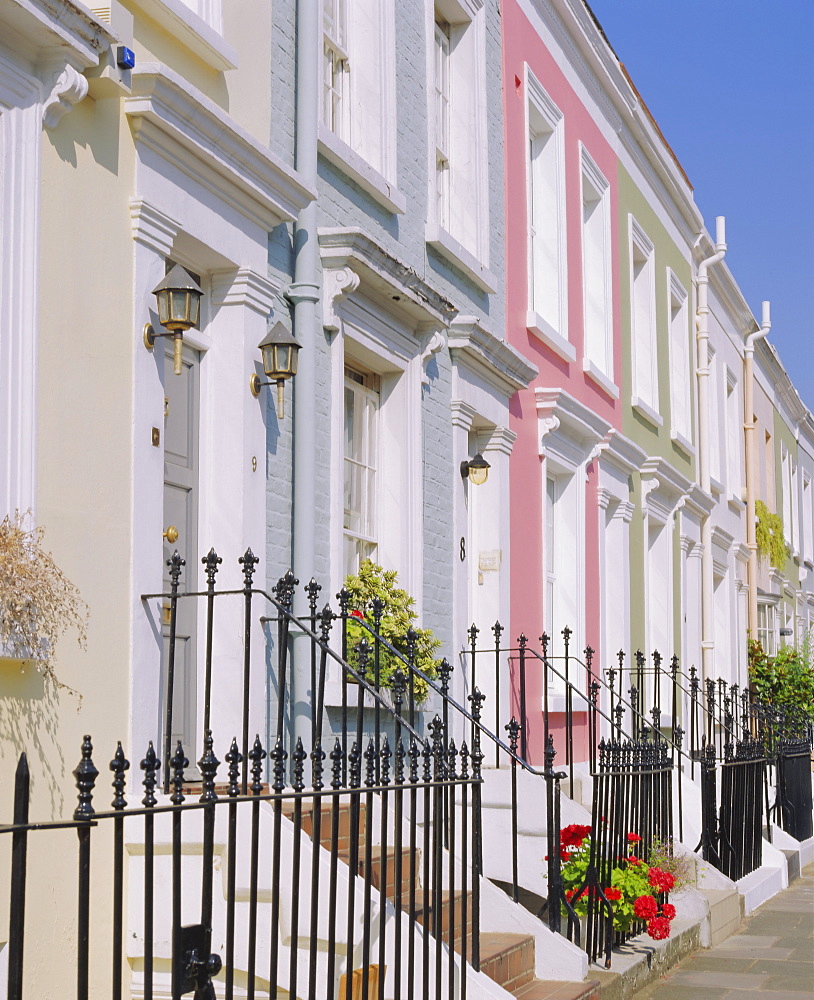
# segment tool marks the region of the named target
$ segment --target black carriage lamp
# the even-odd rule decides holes
[[[191,328],[199,328],[200,302],[203,296],[203,290],[185,269],[176,264],[152,292],[157,298],[159,322],[166,328],[167,332],[156,333],[151,324],[144,325],[144,344],[151,351],[158,337],[174,337],[174,373],[179,376],[182,371],[182,358],[183,332]]]
[[[269,378],[269,382],[262,382],[257,374],[250,376],[250,390],[255,397],[259,396],[262,386],[277,384],[277,419],[284,419],[284,382],[296,375],[298,354],[301,345],[283,322],[278,320],[258,346],[261,352],[264,372]]]
[[[461,462],[460,470],[462,479],[468,479],[474,485],[482,485],[488,480],[488,471],[491,466],[483,457],[481,453],[477,453],[472,460],[465,460]]]

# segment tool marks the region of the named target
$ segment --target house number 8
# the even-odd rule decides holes
[[[461,537],[460,542],[460,560],[465,562],[466,556],[466,541],[464,537]]]

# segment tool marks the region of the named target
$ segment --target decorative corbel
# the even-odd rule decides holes
[[[539,450],[539,456],[545,456],[545,437],[559,428],[560,424],[560,420],[553,412],[546,416],[538,418]]]
[[[430,385],[431,380],[427,370],[427,366],[432,357],[440,352],[447,344],[447,336],[444,330],[439,328],[432,328],[421,355],[422,376],[421,377],[422,385]]]
[[[60,70],[56,71],[53,84],[50,91],[43,102],[42,111],[42,119],[45,127],[51,129],[56,127],[64,116],[80,101],[88,94],[88,80],[71,65],[66,65]]]
[[[323,270],[323,327],[330,332],[337,332],[340,327],[340,321],[337,310],[343,299],[354,292],[360,285],[360,277],[348,267],[332,268]]]
[[[608,449],[612,435],[615,431],[611,431],[595,444],[587,458],[584,469],[586,484],[589,480],[588,466],[600,458],[601,454]]]
[[[648,498],[650,493],[659,488],[661,484],[660,480],[655,475],[647,478],[642,477],[641,484],[641,505],[643,517],[646,517],[648,513]]]

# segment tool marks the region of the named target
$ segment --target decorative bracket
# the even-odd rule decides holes
[[[421,380],[423,385],[430,385],[430,377],[426,370],[429,362],[433,356],[441,351],[447,344],[447,337],[445,333],[442,329],[434,329],[427,341],[421,356],[422,376]]]
[[[88,82],[86,78],[70,65],[65,65],[61,71],[57,71],[50,93],[46,97],[43,103],[42,112],[43,123],[45,127],[51,129],[56,127],[64,116],[80,101],[88,94]]]
[[[323,313],[323,327],[330,332],[337,332],[340,327],[340,321],[337,310],[343,299],[354,292],[360,284],[360,277],[348,267],[324,269],[323,273],[323,293],[322,297]]]
[[[546,416],[538,418],[539,448],[539,455],[545,456],[545,438],[548,434],[556,431],[560,425],[560,421],[556,414],[552,413]]]

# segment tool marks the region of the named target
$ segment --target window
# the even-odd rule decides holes
[[[323,90],[322,121],[326,127],[344,141],[349,141],[348,116],[348,101],[346,91],[346,78],[348,74],[346,0],[325,0],[323,11]]]
[[[366,558],[375,558],[377,550],[377,498],[378,432],[377,421],[380,401],[377,376],[346,366],[344,392],[344,518],[343,522],[344,540],[343,562],[345,575],[357,572],[361,561]]]
[[[443,254],[461,249],[481,264],[488,265],[487,217],[488,189],[486,182],[486,110],[484,74],[485,56],[482,5],[478,0],[439,0],[430,8],[432,15],[431,58],[427,68],[431,78],[429,93],[430,135],[434,135],[430,186],[431,218],[428,223],[428,241]]]
[[[395,86],[393,50],[394,10],[392,0],[323,0],[322,126],[358,154],[364,162],[386,177],[393,177],[395,170]]]
[[[726,402],[726,434],[725,438],[727,462],[727,490],[730,495],[740,499],[742,487],[741,460],[743,437],[740,415],[738,387],[738,381],[732,372],[727,369]]]
[[[691,419],[691,410],[689,348],[687,293],[670,269],[667,270],[668,289],[670,368],[671,416],[672,433],[681,437],[689,444],[692,436]]]
[[[774,608],[766,604],[758,604],[758,639],[765,653],[770,656],[776,655],[776,639],[774,623]]]
[[[812,478],[804,473],[803,478],[802,503],[802,549],[804,561],[810,563],[814,562],[814,505],[812,499]]]
[[[584,360],[594,366],[609,379],[613,380],[610,227],[610,192],[608,183],[584,149],[582,153],[582,238],[584,325]]]
[[[450,26],[445,20],[436,18],[435,25],[435,71],[434,75],[435,93],[435,134],[436,156],[436,202],[438,223],[446,229],[450,229],[449,206],[450,191],[449,180],[450,165],[449,161],[450,139]]]
[[[793,546],[794,540],[794,527],[793,523],[795,508],[793,493],[793,487],[796,483],[796,469],[793,464],[791,457],[785,445],[781,444],[781,482],[784,537],[787,543]]]
[[[632,324],[632,377],[634,404],[641,403],[654,413],[658,412],[657,352],[656,337],[654,248],[650,240],[631,215],[630,225],[631,282],[632,292],[631,314]]]
[[[528,94],[528,159],[527,163],[529,236],[529,312],[535,314],[535,326],[541,319],[555,332],[567,338],[565,315],[566,300],[563,159],[563,116],[530,72],[527,76]]]
[[[713,488],[720,492],[722,483],[721,446],[720,389],[720,368],[714,350],[709,346],[708,351],[709,388],[708,395],[709,417],[709,434],[710,446],[709,450],[710,472]]]

